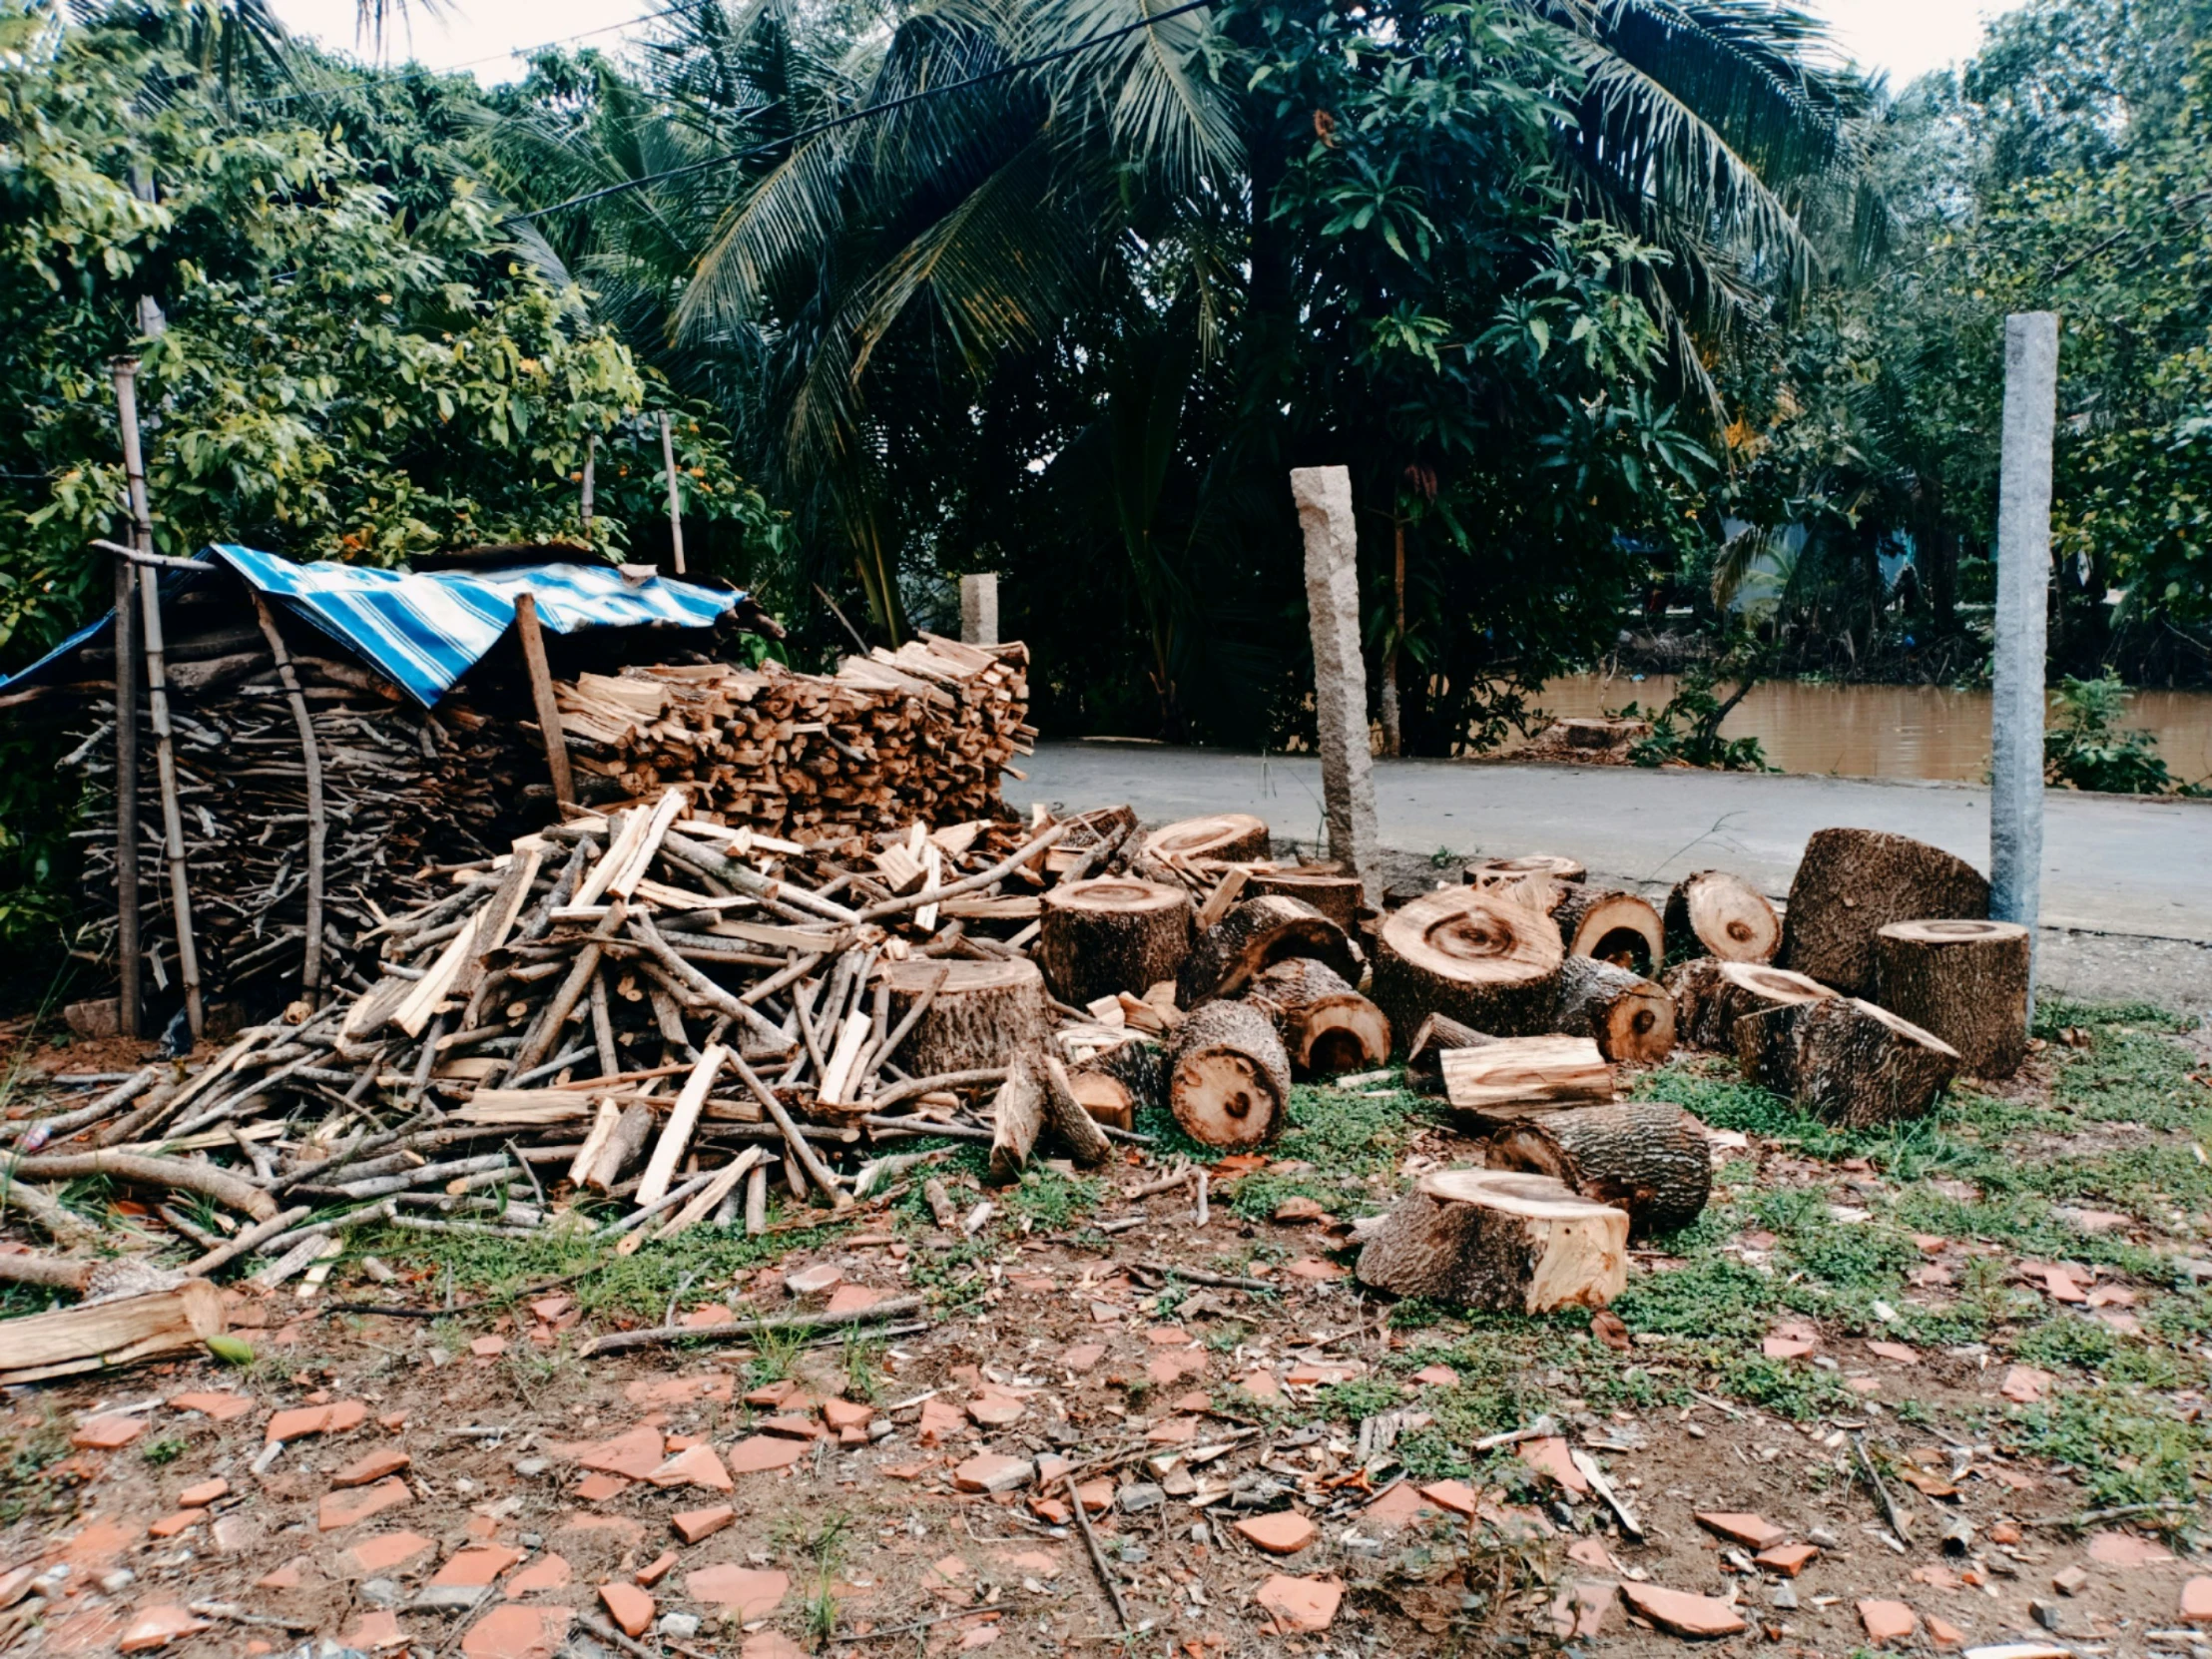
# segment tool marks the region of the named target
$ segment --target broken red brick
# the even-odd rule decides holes
[[[1235,1530],[1258,1548],[1270,1553],[1284,1555],[1298,1552],[1313,1542],[1318,1530],[1311,1520],[1295,1511],[1286,1510],[1246,1517],[1235,1522]]]
[[[691,1511],[679,1512],[671,1517],[671,1525],[682,1541],[688,1544],[696,1543],[732,1524],[735,1518],[735,1509],[726,1504]]]
[[[1644,1583],[1623,1582],[1619,1594],[1630,1610],[1669,1634],[1696,1639],[1712,1638],[1739,1633],[1747,1628],[1745,1620],[1728,1601]]]
[[[385,1447],[366,1453],[330,1475],[332,1485],[341,1488],[368,1485],[404,1470],[411,1462],[409,1455],[395,1447]]]
[[[651,1624],[657,1609],[655,1599],[636,1585],[615,1581],[601,1585],[598,1594],[617,1626],[626,1634],[634,1638],[642,1635]]]

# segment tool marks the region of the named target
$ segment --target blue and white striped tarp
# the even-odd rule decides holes
[[[513,623],[517,595],[533,593],[543,628],[564,635],[596,627],[710,627],[745,598],[744,594],[654,578],[634,584],[612,567],[580,564],[545,564],[486,571],[404,572],[320,562],[303,565],[238,545],[216,544],[198,555],[202,562],[227,566],[255,588],[331,636],[425,707],[432,706],[488,651]],[[0,688],[29,679],[93,638],[113,621],[103,616]]]

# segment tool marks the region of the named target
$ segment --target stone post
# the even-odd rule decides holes
[[[963,644],[988,647],[999,644],[999,618],[996,574],[986,573],[960,577],[961,637]]]
[[[1382,894],[1364,666],[1361,641],[1356,532],[1349,469],[1337,466],[1293,469],[1290,482],[1305,539],[1307,592],[1315,663],[1318,728],[1330,852],[1362,880],[1370,904],[1380,905]]]
[[[2046,627],[2058,335],[2056,314],[2036,311],[2006,318],[2001,470],[1997,522],[1997,593],[1994,623],[1991,825],[1991,917],[2026,926],[2030,942],[2030,1006],[2033,998],[2033,951],[2038,927],[2043,831],[2043,750],[2045,709]]]

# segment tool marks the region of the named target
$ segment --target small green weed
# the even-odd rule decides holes
[[[165,1436],[145,1443],[140,1454],[144,1461],[159,1468],[175,1461],[189,1449],[189,1441],[180,1436]]]

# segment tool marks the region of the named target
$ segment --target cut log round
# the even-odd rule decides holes
[[[1280,869],[1252,871],[1244,891],[1253,896],[1276,895],[1304,901],[1336,923],[1350,937],[1356,930],[1359,910],[1364,900],[1362,885],[1356,876],[1325,871]]]
[[[1373,994],[1395,1030],[1413,1030],[1429,1013],[1441,1013],[1477,1030],[1506,1036],[1547,1031],[1556,1002],[1556,984],[1564,952],[1556,929],[1538,913],[1510,899],[1464,886],[1426,893],[1387,916],[1379,932]]]
[[[1762,964],[1727,962],[1706,956],[1679,965],[1668,973],[1665,984],[1677,1003],[1677,1040],[1685,1046],[1727,1053],[1735,1053],[1735,1022],[1745,1015],[1793,1003],[1836,996],[1835,991],[1806,975]]]
[[[1586,880],[1587,870],[1582,863],[1562,855],[1539,853],[1510,858],[1488,858],[1471,861],[1462,867],[1462,877],[1466,883],[1479,887],[1517,884],[1532,876],[1543,877],[1559,883],[1578,883]]]
[[[1878,1000],[1883,1007],[1942,1038],[1960,1053],[1965,1071],[1994,1079],[2012,1075],[2027,1053],[2030,956],[2028,929],[2016,923],[1961,919],[1937,919],[1896,922],[1878,931]]]
[[[1293,957],[1312,957],[1326,962],[1349,981],[1356,981],[1362,970],[1361,956],[1342,928],[1311,906],[1291,897],[1265,896],[1234,904],[1217,924],[1194,939],[1179,976],[1179,1000],[1185,1008],[1193,1008],[1213,997],[1236,997],[1266,966]]]
[[[1136,1110],[1166,1106],[1168,1058],[1160,1043],[1134,1035],[1096,1056],[1069,1076],[1077,1097],[1100,1121],[1133,1130]],[[1109,1115],[1117,1111],[1127,1116]]]
[[[1764,895],[1743,878],[1722,870],[1701,870],[1686,877],[1671,890],[1663,916],[1668,955],[1678,958],[1713,957],[1717,959],[1761,963],[1771,961],[1781,946],[1782,922]]]
[[[1311,957],[1297,957],[1271,964],[1254,978],[1245,998],[1273,1020],[1297,1074],[1311,1076],[1368,1070],[1385,1063],[1391,1050],[1390,1026],[1379,1008],[1326,963]]]
[[[1215,1001],[1193,1012],[1175,1032],[1169,1057],[1168,1098],[1172,1112],[1187,1134],[1208,1145],[1233,1149],[1254,1147],[1274,1138],[1282,1129],[1289,1105],[1291,1079],[1289,1058],[1272,1024],[1259,1011],[1243,1002]]]
[[[1901,834],[1840,828],[1820,830],[1810,838],[1792,884],[1785,917],[1782,962],[1854,997],[1872,993],[1877,979],[1876,936],[1882,927],[1898,921],[1925,919],[1987,919],[1988,883],[1970,864],[1939,848]]]
[[[1430,1173],[1369,1235],[1356,1270],[1362,1283],[1392,1294],[1484,1311],[1538,1314],[1572,1306],[1603,1308],[1626,1287],[1628,1213],[1578,1196],[1557,1179],[1507,1170],[1454,1170]]]
[[[1091,1069],[1069,1072],[1069,1087],[1077,1104],[1098,1123],[1126,1131],[1134,1130],[1137,1101],[1133,1091],[1117,1077],[1106,1072]]]
[[[1008,1055],[1040,1046],[1050,1033],[1052,1022],[1044,976],[1026,957],[988,961],[918,958],[882,964],[877,975],[890,992],[890,1023],[895,1027],[934,984],[936,992],[894,1057],[902,1068],[914,1076],[931,1076],[1001,1065]]]
[[[1648,974],[1658,971],[1664,964],[1664,932],[1660,915],[1649,902],[1625,889],[1585,885],[1565,887],[1551,913],[1567,954],[1587,956]]]
[[[1590,957],[1568,955],[1561,968],[1556,1029],[1565,1034],[1592,1038],[1605,1058],[1621,1063],[1656,1064],[1665,1061],[1675,1045],[1677,1010],[1673,998],[1660,984],[1622,967]]]
[[[1739,1019],[1734,1026],[1738,1058],[1751,1082],[1792,1098],[1804,1111],[1843,1127],[1868,1127],[1922,1117],[1960,1066],[1959,1052],[1939,1038],[1889,1011],[1859,999],[1839,996],[1794,1003]]]
[[[1450,1104],[1488,1121],[1504,1120],[1565,1106],[1610,1102],[1616,1090],[1613,1071],[1590,1038],[1552,1036],[1503,1039],[1479,1046],[1445,1050],[1439,1057],[1443,1093]]]
[[[1580,1196],[1627,1210],[1632,1237],[1671,1232],[1694,1222],[1709,1200],[1711,1175],[1707,1138],[1701,1123],[1678,1105],[1635,1102],[1566,1109],[1518,1120],[1495,1136],[1488,1151],[1492,1167],[1522,1170],[1557,1178]]]
[[[1184,888],[1118,876],[1101,876],[1057,886],[1043,895],[1035,956],[1055,997],[1078,1008],[1125,990],[1140,996],[1156,981],[1175,978],[1190,947],[1191,900]]]
[[[1405,1081],[1424,1092],[1440,1094],[1442,1086],[1440,1057],[1443,1052],[1456,1048],[1480,1046],[1497,1040],[1445,1015],[1432,1013],[1424,1017],[1409,1041],[1405,1069]]]
[[[1150,832],[1143,839],[1143,853],[1165,863],[1203,859],[1236,862],[1263,859],[1269,855],[1271,833],[1267,823],[1255,817],[1242,814],[1219,814],[1175,822]]]

